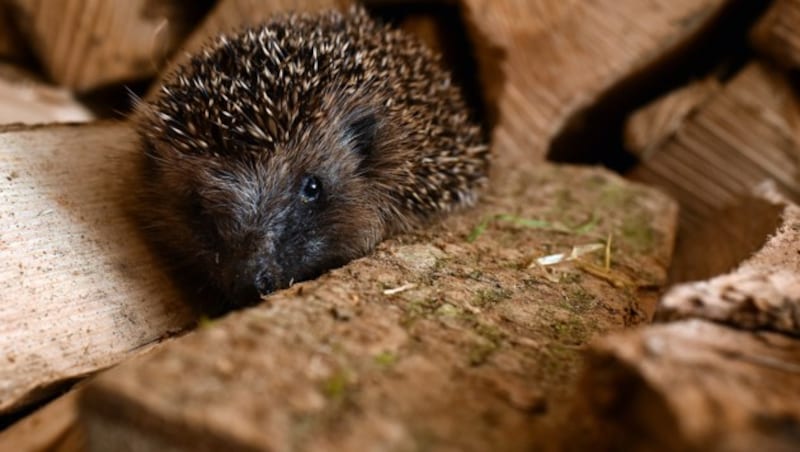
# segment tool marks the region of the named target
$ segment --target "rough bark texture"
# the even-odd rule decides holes
[[[649,451],[711,451],[740,452],[758,451],[787,452],[796,450],[800,437],[800,341],[779,334],[746,332],[699,320],[688,320],[610,336],[598,342],[590,349],[582,391],[612,450]]]
[[[108,373],[88,386],[83,408],[92,449],[152,447],[185,449],[290,450],[528,450],[553,446],[550,428],[566,420],[565,406],[580,365],[580,348],[593,335],[646,322],[669,261],[676,206],[655,191],[631,185],[599,169],[560,168],[547,165],[508,175],[477,209],[454,217],[424,233],[386,241],[373,255],[269,297],[263,305],[231,315],[172,343],[144,360],[134,360]],[[593,243],[601,246],[593,253],[552,266],[530,265],[539,257],[575,251]],[[604,267],[607,237],[612,236],[609,270]]]
[[[78,102],[70,92],[61,88],[47,84],[39,80],[34,76],[13,66],[0,64],[0,124],[10,124],[14,123],[37,124],[59,122],[84,122],[92,120],[94,116],[89,110]]]
[[[52,79],[59,83],[75,90],[82,91],[117,82],[136,80],[155,74],[162,65],[165,59],[182,41],[190,30],[192,18],[190,12],[195,8],[185,8],[179,0],[156,1],[148,0],[94,2],[86,0],[68,0],[56,2],[48,2],[40,0],[7,0],[14,14],[15,21]]]
[[[695,37],[729,3],[723,0],[654,0],[625,2],[622,8],[618,0],[462,0],[477,52],[487,104],[494,107],[494,122],[493,141],[502,149],[520,154],[519,158],[544,160],[551,142],[577,114],[594,103],[604,93],[625,79],[644,70]],[[497,165],[496,171],[502,173],[508,170]]]
[[[756,254],[742,263],[736,271],[704,282],[690,283],[675,287],[666,295],[659,306],[658,317],[663,320],[671,320],[696,317],[722,322],[738,328],[753,330],[771,330],[800,337],[800,268],[800,207],[793,204],[781,203],[783,224]]]
[[[696,113],[688,118],[670,139],[654,151],[630,174],[634,179],[661,187],[674,196],[681,204],[683,219],[694,228],[704,219],[724,208],[735,204],[739,198],[747,196],[755,186],[767,179],[774,179],[780,189],[795,197],[800,195],[798,164],[800,157],[800,104],[789,79],[770,66],[762,63],[751,63],[744,68]]]
[[[610,434],[611,448],[626,450],[687,451],[792,451],[800,444],[800,266],[800,207],[780,200],[773,192],[770,200],[783,206],[783,223],[760,250],[733,272],[704,282],[689,283],[675,287],[663,298],[655,317],[662,321],[679,320],[667,325],[658,325],[601,339],[590,348],[582,392],[600,428]]]
[[[91,125],[7,129],[0,134],[0,263],[0,412],[5,413],[50,394],[59,383],[81,377],[113,364],[141,348],[192,324],[194,317],[152,254],[125,210],[132,181],[132,132],[126,125],[97,122]]]
[[[795,70],[800,69],[800,0],[776,0],[767,12],[759,21],[752,31],[751,38],[753,45],[762,53],[787,68]]]

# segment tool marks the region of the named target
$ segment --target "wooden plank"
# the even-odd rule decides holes
[[[113,364],[145,346],[184,329],[193,322],[193,317],[157,260],[153,258],[126,211],[126,205],[136,181],[131,179],[135,153],[133,132],[126,124],[97,123],[81,126],[61,126],[7,129],[0,134],[0,312],[0,413],[6,413],[49,394],[57,383],[86,375]]]
[[[53,3],[40,0],[9,0],[16,22],[50,77],[58,83],[77,91],[85,91],[105,85],[144,78],[155,74],[190,31],[197,14],[196,9],[179,0],[161,1],[156,5],[146,0],[118,2],[98,2],[86,0],[69,0]]]
[[[506,177],[481,206],[427,230],[387,241],[374,254],[269,297],[263,305],[235,313],[168,344],[145,359],[135,359],[101,375],[88,385],[80,408],[92,450],[116,447],[185,450],[392,450],[540,450],[553,445],[552,425],[575,421],[566,410],[568,396],[580,366],[582,344],[595,335],[644,322],[658,287],[664,282],[671,249],[676,211],[670,200],[655,191],[630,184],[600,169],[562,168],[541,164]],[[583,257],[552,266],[530,265],[537,259],[593,244],[601,244]],[[610,269],[605,269],[604,245],[610,234],[613,238]]]
[[[751,41],[754,47],[760,52],[787,68],[796,70],[800,68],[800,0],[776,0],[752,30],[751,35]]]
[[[751,190],[765,180],[773,179],[781,190],[795,197],[800,195],[798,164],[800,160],[800,105],[790,79],[767,64],[755,62],[746,66],[695,114],[682,123],[681,127],[661,146],[654,149],[646,160],[629,175],[633,178],[663,188],[681,203],[683,219],[693,226],[723,208],[734,205],[739,198],[748,196]]]
[[[47,84],[32,75],[13,66],[0,64],[0,124],[22,123],[29,124],[39,124],[57,122],[86,122],[91,120],[95,117],[87,108],[78,102],[68,90]]]
[[[642,72],[699,35],[730,2],[723,0],[635,0],[622,3],[617,0],[564,1],[560,0],[462,0],[479,60],[487,104],[494,107],[493,141],[507,152],[519,152],[512,162],[526,159],[542,160],[546,158],[551,142],[577,114],[595,103],[601,95],[628,77]],[[501,173],[505,171],[501,162],[494,168]]]

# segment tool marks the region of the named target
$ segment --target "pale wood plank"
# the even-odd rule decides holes
[[[135,152],[133,132],[126,124],[96,123],[88,125],[6,129],[0,136],[0,313],[0,412],[7,412],[44,396],[59,382],[83,376],[116,363],[136,350],[187,327],[193,320],[189,309],[148,249],[126,211],[128,197],[136,183],[132,178]]]
[[[176,0],[154,2],[146,0],[116,1],[68,0],[56,2],[40,0],[8,0],[15,14],[15,20],[50,77],[58,83],[78,91],[85,91],[105,85],[145,78],[156,73],[165,61],[191,30],[192,4]]]

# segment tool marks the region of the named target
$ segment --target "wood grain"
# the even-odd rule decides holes
[[[675,134],[680,128],[685,120],[699,109],[720,90],[721,86],[716,78],[711,77],[704,80],[698,81],[676,90],[635,112],[629,119],[626,124],[624,137],[626,148],[640,158],[645,160]]]
[[[760,52],[786,68],[796,70],[800,69],[800,0],[776,0],[752,30],[750,37],[754,47]]]
[[[132,183],[133,135],[127,124],[97,123],[89,125],[6,129],[0,136],[0,302],[0,413],[6,413],[45,396],[60,382],[81,377],[116,363],[136,350],[186,328],[193,320],[189,309],[148,249],[125,209]]]
[[[768,179],[774,180],[779,189],[794,197],[800,196],[798,165],[800,161],[800,103],[789,78],[768,64],[753,62],[745,67],[688,120],[661,146],[654,149],[648,158],[629,175],[634,179],[661,187],[678,200],[682,207],[682,219],[693,227],[722,209],[736,204],[741,197],[745,197],[759,184]]]
[[[626,78],[642,72],[668,54],[696,37],[729,2],[724,0],[634,0],[621,3],[616,0],[462,0],[480,65],[487,105],[494,106],[494,123],[493,140],[505,151],[522,153],[511,158],[509,162],[518,162],[520,157],[539,161],[545,159],[552,141],[577,114],[597,101],[602,94]],[[496,166],[497,172],[505,171],[504,155]]]
[[[85,91],[105,85],[144,78],[155,74],[191,29],[192,8],[178,0],[155,1],[149,0],[113,1],[68,0],[56,2],[49,2],[42,0],[7,0],[13,8],[16,22],[51,78],[58,83],[77,91]]]

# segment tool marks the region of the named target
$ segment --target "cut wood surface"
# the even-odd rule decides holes
[[[710,215],[736,203],[741,197],[748,196],[752,189],[767,179],[773,179],[780,189],[796,199],[800,194],[798,163],[800,159],[800,103],[791,82],[785,75],[768,65],[761,63],[751,63],[744,68],[698,111],[689,117],[663,145],[652,150],[647,158],[630,174],[634,179],[663,188],[681,203],[683,219],[694,226]]]
[[[493,105],[496,125],[492,136],[498,147],[507,151],[521,153],[520,158],[544,160],[553,139],[576,114],[595,103],[600,96],[626,78],[646,70],[665,56],[695,38],[730,2],[723,0],[635,0],[621,2],[617,0],[463,0],[482,72],[484,91],[488,105]],[[507,170],[496,165],[496,171],[503,172]]]
[[[78,91],[84,91],[113,83],[136,80],[155,74],[167,58],[182,41],[191,29],[194,8],[184,7],[185,2],[174,0],[154,2],[147,0],[121,1],[108,1],[68,0],[56,2],[48,2],[40,0],[8,0],[17,24],[49,75],[56,82]]]
[[[628,150],[645,160],[655,151],[676,133],[688,116],[692,114],[702,107],[706,101],[719,91],[721,85],[716,78],[711,77],[691,84],[683,88],[674,91],[637,111],[627,122],[625,130],[625,144]]]
[[[185,328],[193,322],[192,316],[173,286],[149,251],[125,210],[127,194],[131,192],[131,175],[133,134],[128,126],[114,123],[98,123],[84,126],[61,126],[7,129],[0,134],[0,305],[0,412],[5,413],[46,395],[60,382],[83,376],[115,363],[138,349]]]
[[[764,188],[773,191],[772,184],[761,184],[755,192],[736,201],[735,205],[726,208],[704,219],[698,224],[680,224],[673,262],[670,271],[670,282],[675,283],[704,280],[730,272],[764,246],[770,236],[776,232],[782,223],[782,215],[786,209],[785,201],[771,199],[760,192]]]
[[[590,349],[582,391],[613,450],[639,451],[738,452],[764,451],[788,452],[797,450],[800,421],[800,341],[775,333],[751,333],[700,320],[688,320],[610,336],[601,340]]]
[[[796,70],[800,69],[800,0],[775,0],[773,4],[755,26],[751,34],[751,41],[757,50],[787,68]]]
[[[645,322],[665,277],[671,251],[676,212],[674,203],[655,191],[630,184],[602,170],[540,165],[504,177],[480,206],[428,230],[387,241],[372,255],[269,297],[262,305],[235,313],[168,344],[145,359],[133,359],[88,384],[81,408],[92,449],[114,449],[244,450],[540,450],[553,447],[549,429],[568,420],[564,408],[579,369],[582,344],[595,335]],[[581,257],[546,267],[536,263],[559,258]],[[604,251],[611,235],[610,254]]]
[[[24,123],[29,124],[40,124],[58,122],[85,122],[93,119],[93,115],[86,107],[79,103],[69,91],[60,87],[50,85],[38,80],[29,73],[19,70],[12,66],[0,64],[0,124]]]

